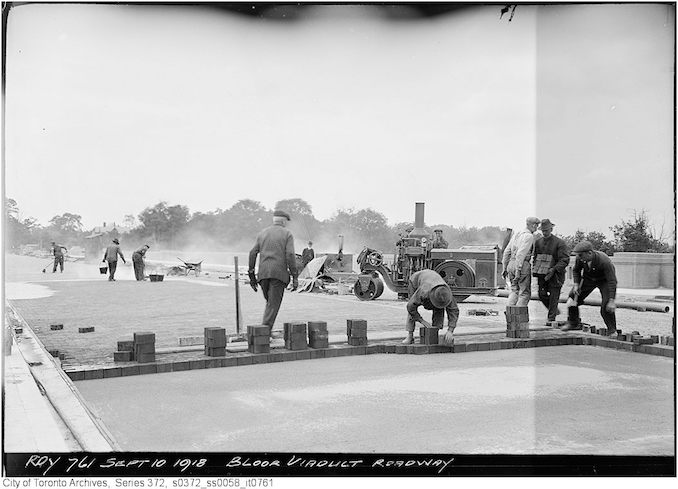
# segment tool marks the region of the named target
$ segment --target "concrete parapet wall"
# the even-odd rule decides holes
[[[610,258],[615,267],[619,288],[644,289],[651,289],[663,287],[673,289],[675,285],[675,255],[670,253],[617,252]],[[566,276],[566,285],[572,285],[572,270],[577,256],[571,256]]]

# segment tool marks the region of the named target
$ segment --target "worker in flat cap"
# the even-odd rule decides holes
[[[145,280],[145,256],[146,252],[150,249],[150,245],[145,244],[141,247],[132,253],[132,259],[134,269],[135,277],[136,281],[141,281]]]
[[[502,262],[504,271],[503,275],[507,280],[507,284],[510,289],[508,300],[508,305],[513,306],[528,306],[531,296],[531,282],[532,278],[530,261],[532,257],[534,246],[534,235],[540,222],[539,218],[533,217],[526,217],[526,228],[514,234],[510,239],[509,243],[503,253]]]
[[[435,228],[434,231],[434,236],[432,240],[431,247],[434,248],[441,248],[445,249],[448,248],[448,242],[444,239],[443,234],[443,230],[440,228]]]
[[[565,271],[570,259],[569,249],[565,241],[553,234],[554,223],[547,219],[541,219],[540,228],[542,235],[535,240],[533,256],[533,275],[538,279],[538,293],[540,301],[547,309],[547,320],[551,322],[556,320],[556,316],[560,313],[558,306],[562,286],[565,280]]]
[[[291,219],[287,212],[280,210],[275,210],[273,216],[273,224],[263,230],[257,235],[256,242],[249,254],[249,268],[248,272],[252,289],[256,292],[260,284],[266,303],[262,324],[269,326],[269,336],[281,305],[284,291],[292,278],[292,290],[296,290],[298,286],[298,271],[296,265],[293,234],[285,227]],[[259,258],[258,274],[255,274],[255,267],[258,255]]]
[[[574,285],[570,294],[570,298],[576,298],[576,306],[579,307],[595,288],[599,289],[602,298],[600,312],[608,331],[608,335],[612,336],[616,335],[616,316],[615,312],[616,306],[615,302],[617,283],[615,267],[610,259],[605,253],[594,250],[592,244],[585,240],[577,244],[573,250],[577,255],[573,270]],[[582,328],[580,324],[568,324],[562,330]]]
[[[444,324],[444,315],[447,314],[448,322],[448,328],[442,343],[447,346],[452,346],[454,342],[453,333],[459,317],[459,310],[450,288],[441,275],[434,271],[427,269],[411,274],[408,286],[409,300],[407,306],[408,317],[406,323],[407,337],[403,340],[402,344],[411,344],[415,341],[413,336],[416,321],[427,327],[442,328]],[[432,312],[432,322],[425,321],[418,311],[419,305]]]

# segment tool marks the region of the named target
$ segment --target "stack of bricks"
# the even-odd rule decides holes
[[[362,319],[347,319],[347,330],[348,344],[352,346],[360,346],[367,345],[367,321]]]
[[[420,327],[420,344],[427,345],[437,345],[439,342],[439,328]]]
[[[119,351],[114,352],[114,362],[127,361],[134,361],[134,341],[117,341],[117,350]]]
[[[155,333],[143,332],[136,333],[135,331],[133,341],[134,357],[136,361],[141,363],[154,362],[155,360]]]
[[[284,334],[285,348],[291,350],[305,350],[307,347],[307,327],[305,322],[291,322],[289,323],[284,323]]]
[[[63,330],[63,324],[51,324],[50,326],[50,330],[54,331],[59,330]]]
[[[660,343],[661,345],[670,346],[675,346],[675,338],[672,336],[661,336],[660,339]]]
[[[529,314],[527,306],[506,306],[506,315],[507,325],[506,336],[509,338],[529,338]]]
[[[327,323],[320,321],[308,321],[308,334],[309,346],[314,349],[325,348],[329,348],[328,334]]]
[[[227,341],[225,328],[215,327],[204,327],[204,347],[205,355],[212,357],[226,356],[226,345]]]
[[[255,326],[247,326],[247,331],[248,351],[251,353],[270,353],[270,327],[266,325],[259,325]]]
[[[93,327],[79,327],[78,330],[79,333],[86,333],[93,332],[95,331],[95,327],[91,326]]]

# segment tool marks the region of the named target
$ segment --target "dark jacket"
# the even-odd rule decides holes
[[[427,310],[433,310],[434,308],[429,298],[430,291],[435,287],[441,285],[447,285],[443,278],[437,272],[427,269],[413,273],[410,278],[408,288],[410,298],[407,305],[407,310],[413,320],[421,322],[422,318],[418,311],[418,307],[422,306]],[[458,309],[455,299],[445,308],[449,319]]]
[[[551,256],[551,264],[548,271],[554,271],[553,276],[558,284],[561,285],[565,282],[565,272],[570,260],[570,251],[565,241],[552,234],[548,238],[544,237],[538,238],[535,242],[533,254],[535,265],[538,254],[546,254]],[[546,275],[534,273],[535,276]]]
[[[119,245],[111,244],[106,249],[104,256],[103,261],[113,262],[117,262],[118,254],[124,262],[125,259]]]
[[[249,270],[253,271],[255,267],[257,255],[259,255],[258,281],[274,278],[279,280],[286,284],[290,282],[290,275],[297,278],[296,258],[294,248],[294,239],[292,233],[283,226],[274,224],[265,229],[258,234],[255,245],[251,250],[249,254]]]
[[[57,244],[56,244],[52,246],[53,255],[56,257],[62,257],[63,255],[63,251],[61,250],[66,250],[67,252],[67,248],[61,245]]]
[[[604,253],[599,251],[593,251],[593,257],[591,262],[585,263],[577,256],[573,270],[574,283],[580,284],[583,275],[584,282],[597,285],[607,285],[612,300],[616,297],[617,281],[615,269],[613,264],[609,257]]]
[[[315,258],[314,251],[312,248],[305,248],[302,252],[302,262],[305,266],[307,264]]]

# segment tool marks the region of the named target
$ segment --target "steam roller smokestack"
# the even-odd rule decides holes
[[[414,229],[410,232],[409,236],[417,238],[418,237],[428,237],[428,233],[424,230],[424,209],[425,203],[421,202],[417,202],[415,205],[415,225]]]

